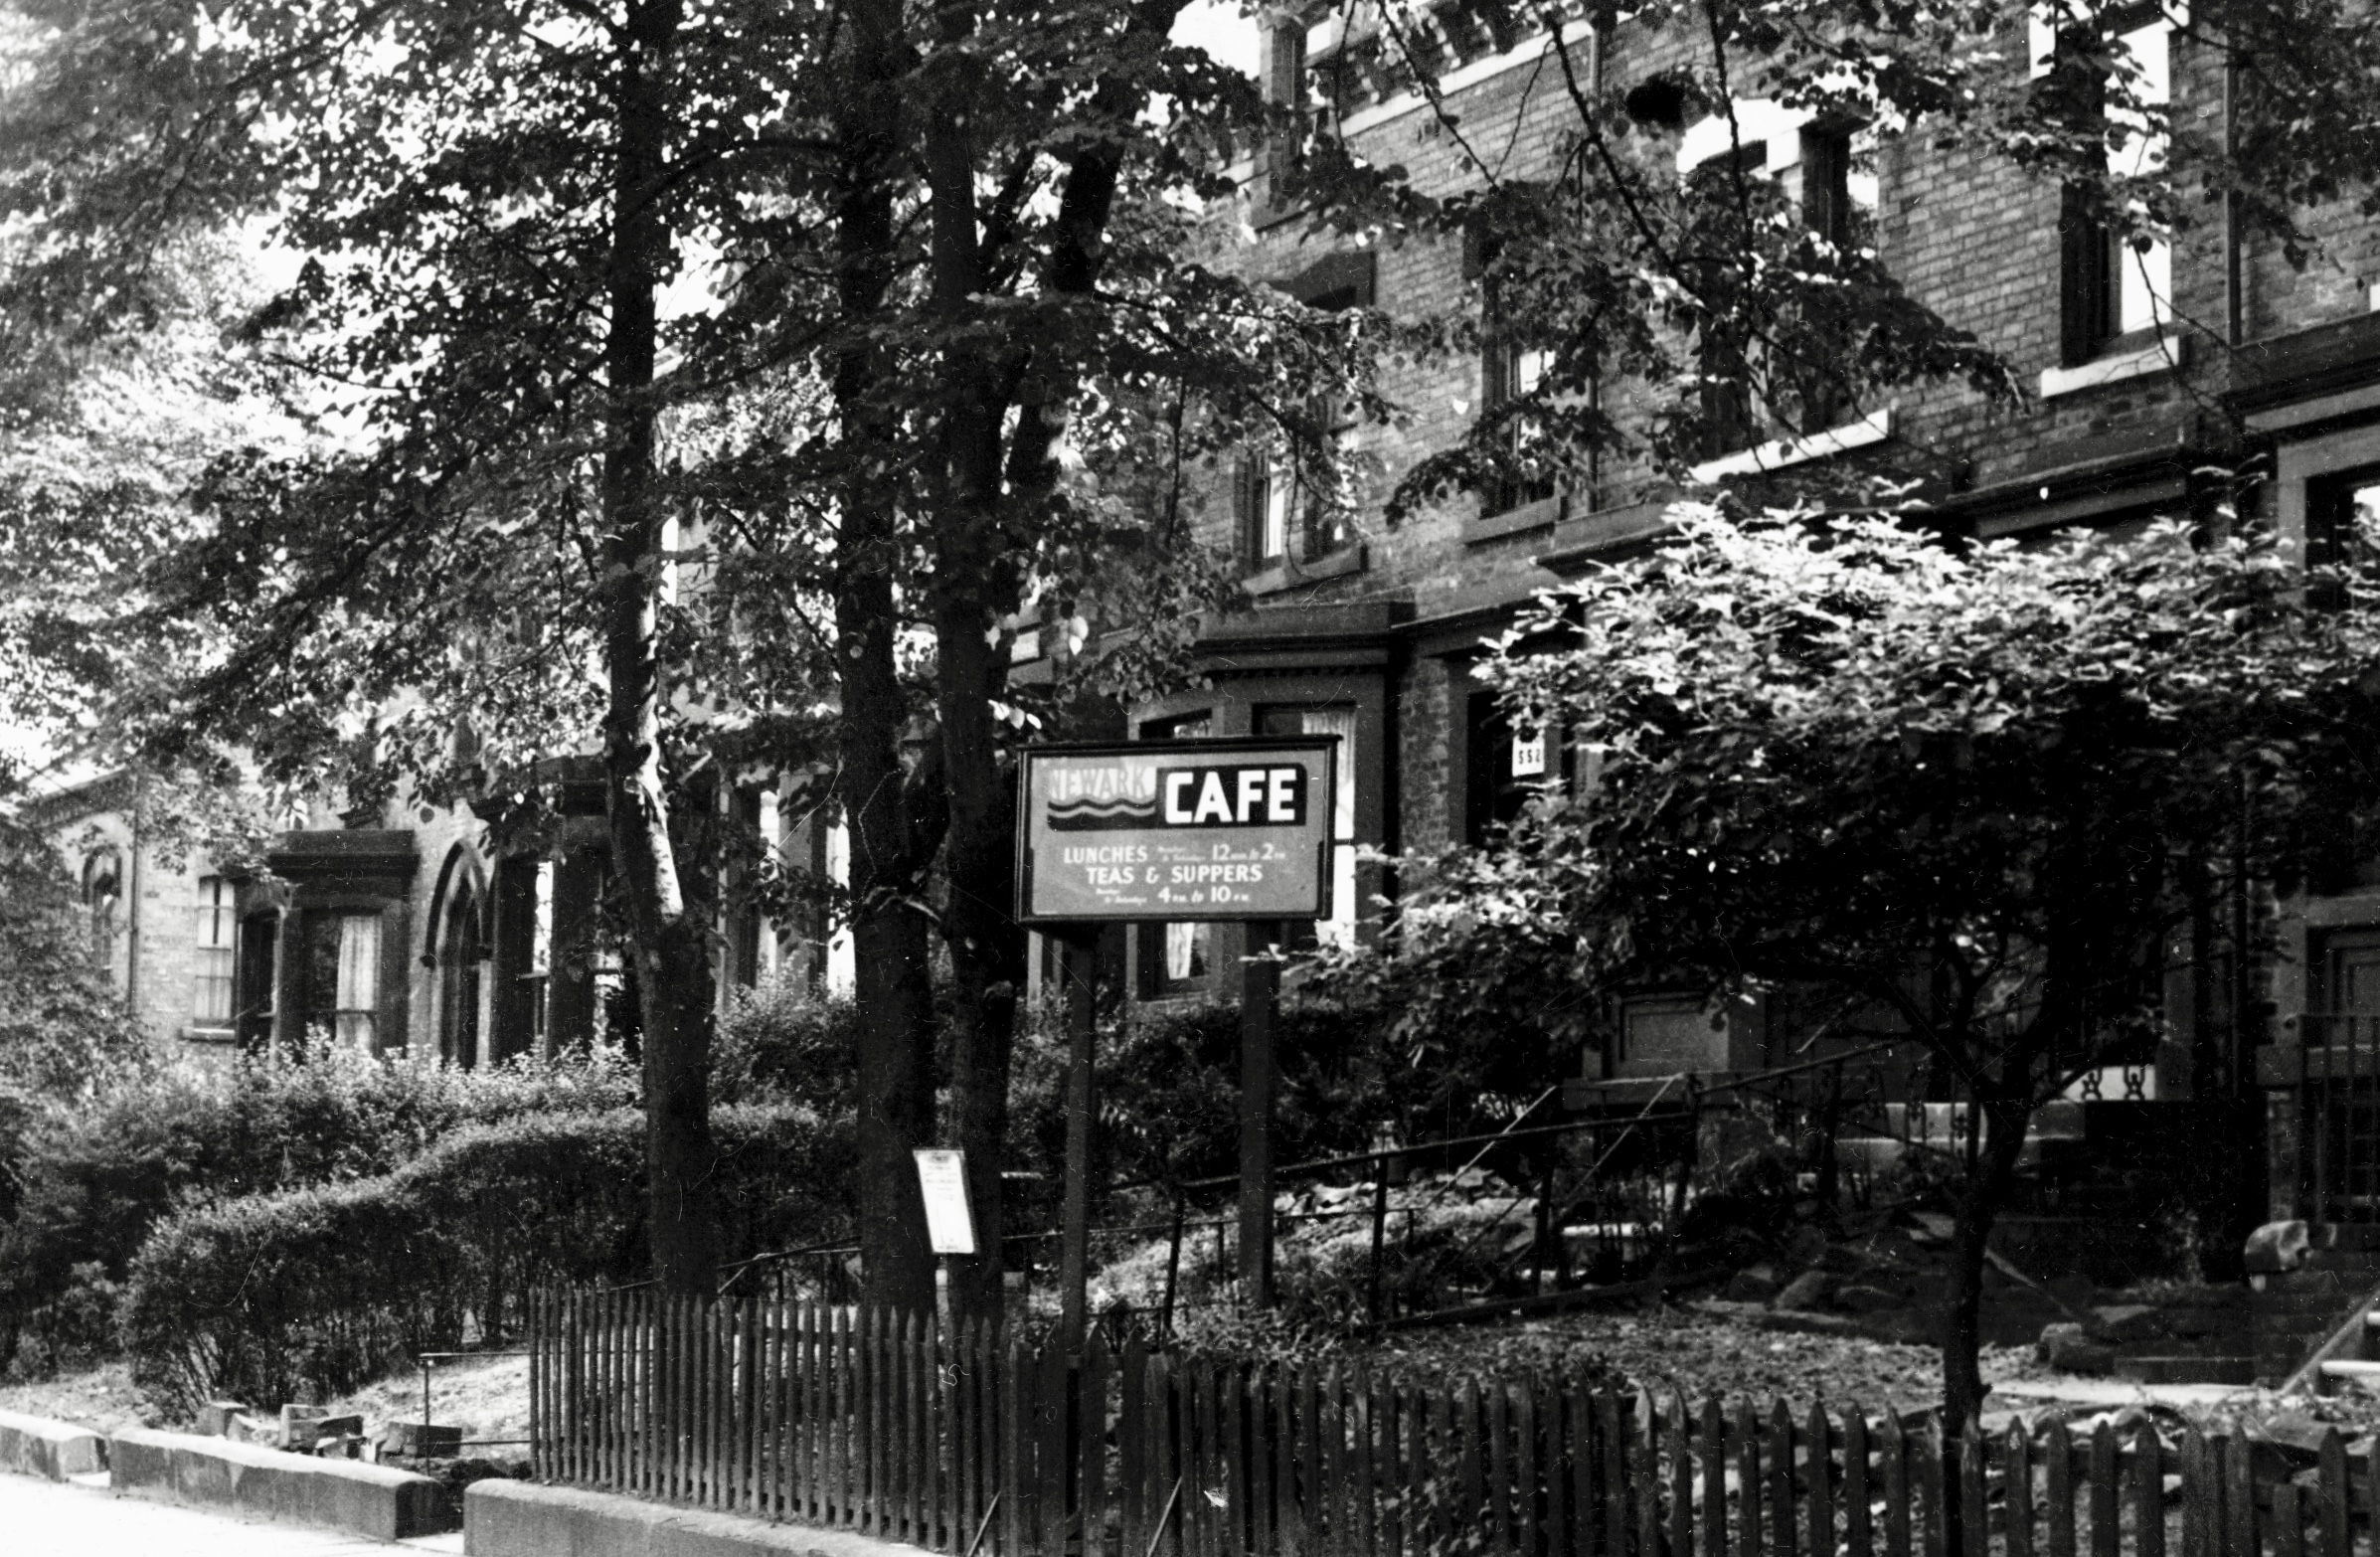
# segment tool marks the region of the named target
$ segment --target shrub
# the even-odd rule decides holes
[[[90,1364],[115,1352],[115,1317],[123,1293],[122,1284],[110,1279],[97,1263],[85,1263],[72,1268],[65,1291],[40,1310],[35,1322],[8,1339],[7,1363],[21,1376],[37,1377]]]
[[[244,1059],[225,1069],[162,1068],[103,1093],[84,1109],[21,1117],[0,1105],[0,1133],[17,1128],[25,1140],[13,1211],[0,1236],[0,1337],[16,1355],[16,1331],[43,1335],[49,1308],[67,1298],[77,1266],[95,1264],[104,1280],[121,1282],[148,1233],[179,1204],[350,1180],[387,1172],[467,1124],[515,1117],[617,1108],[635,1100],[634,1074],[613,1054],[598,1052],[546,1063],[525,1060],[470,1073],[424,1061],[381,1062],[349,1049],[319,1043],[297,1054]]]
[[[629,1110],[602,1113],[525,1115],[465,1127],[389,1174],[189,1205],[161,1223],[132,1260],[120,1323],[135,1382],[169,1413],[184,1414],[219,1392],[264,1403],[344,1392],[418,1352],[499,1334],[535,1285],[636,1280],[644,1271],[642,1118]],[[849,1201],[851,1150],[848,1130],[794,1106],[723,1108],[714,1114],[728,1259],[839,1233],[840,1207]]]
[[[1238,1165],[1241,1026],[1237,1006],[1189,1002],[1148,1007],[1103,1028],[1100,1036],[1098,1086],[1100,1171],[1106,1182],[1173,1184],[1234,1173]],[[1444,1131],[1449,1120],[1424,1115],[1443,1078],[1420,1078],[1383,1046],[1374,1014],[1330,1000],[1295,994],[1284,999],[1275,1031],[1278,1083],[1274,1126],[1276,1161],[1289,1162],[1366,1150],[1382,1126]],[[1057,1011],[1044,1009],[1020,1032],[1011,1083],[1012,1158],[1055,1186],[1063,1159],[1067,1043]],[[1454,1128],[1473,1123],[1468,1114],[1450,1121]]]
[[[219,1393],[267,1404],[300,1397],[310,1389],[336,1392],[377,1375],[408,1352],[431,1348],[459,1331],[461,1309],[451,1301],[463,1271],[461,1248],[420,1205],[378,1177],[236,1198],[179,1213],[158,1228],[134,1259],[121,1327],[136,1384],[168,1415],[186,1417]]]
[[[819,993],[802,978],[782,975],[735,992],[717,1027],[713,1051],[713,1096],[718,1102],[790,1102],[808,1106],[826,1120],[844,1117],[855,1109],[857,1012],[850,998]]]

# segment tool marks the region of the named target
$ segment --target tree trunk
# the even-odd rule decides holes
[[[957,1318],[995,1320],[1000,1312],[1005,1223],[1000,1174],[1007,1128],[1007,1087],[1019,989],[1025,973],[1025,936],[1013,918],[1014,862],[1013,792],[1004,768],[993,704],[1006,687],[1009,639],[1000,622],[1020,606],[1002,477],[1002,422],[1020,347],[1004,343],[990,350],[952,352],[939,427],[939,491],[932,507],[935,564],[933,612],[936,643],[936,713],[948,806],[943,931],[953,977],[950,1060],[952,1139],[966,1154],[978,1254],[952,1263],[952,1311]],[[943,82],[926,129],[926,165],[931,202],[933,299],[935,316],[955,336],[973,322],[988,282],[983,273],[972,94],[962,74]],[[976,25],[970,8],[952,4],[937,12],[942,44],[956,49]]]
[[[1979,1415],[1985,1390],[1979,1375],[1980,1321],[1979,1307],[1988,1239],[2009,1190],[2030,1120],[2030,1099],[2021,1095],[1978,1099],[1973,1106],[1981,1113],[1984,1133],[1976,1159],[1969,1164],[1955,1210],[1952,1271],[1953,1289],[1943,1339],[1945,1433],[1956,1436],[1970,1417]]]
[[[900,8],[889,0],[862,0],[851,8],[850,89],[840,130],[842,187],[837,196],[838,298],[852,342],[838,357],[834,386],[846,459],[837,536],[836,623],[841,699],[841,764],[836,787],[848,829],[858,1015],[858,1218],[865,1301],[912,1313],[932,1310],[935,1275],[911,1151],[931,1141],[933,1110],[931,973],[927,922],[917,908],[924,864],[909,821],[899,744],[910,715],[894,652],[902,607],[895,583],[902,559],[885,363],[865,336],[885,302],[894,260],[893,193],[899,168],[898,83],[906,62]]]
[[[966,1153],[981,1255],[954,1267],[953,1307],[966,1317],[995,1317],[1000,1306],[1005,1221],[1000,1168],[1007,1134],[1009,1069],[1028,942],[1012,913],[1015,884],[1015,775],[1003,767],[991,704],[1006,684],[1007,640],[993,629],[1019,603],[1017,574],[1006,556],[1008,529],[1045,522],[1057,490],[1057,451],[1076,365],[1042,362],[1029,350],[1014,362],[980,364],[973,381],[956,384],[947,425],[949,495],[937,540],[937,694],[950,803],[945,926],[955,984],[951,1057],[955,1140]],[[942,312],[957,324],[982,285],[967,114],[947,102],[933,127],[929,167],[935,198],[935,294]],[[1069,167],[1045,283],[1054,293],[1088,295],[1096,283],[1120,166],[1111,149],[1096,142]],[[1013,383],[1027,374],[1039,381],[1003,450],[1000,425]],[[1177,6],[1168,0],[1135,14],[1134,25],[1162,37]],[[1129,111],[1124,90],[1105,86],[1094,103],[1101,114]]]
[[[1008,1078],[1027,941],[1013,917],[1014,863],[1014,778],[1000,767],[989,703],[1005,678],[1004,644],[986,645],[981,626],[938,632],[941,732],[946,761],[950,815],[945,860],[948,890],[943,924],[954,979],[950,1062],[954,1143],[967,1153],[969,1198],[975,1211],[978,1256],[952,1265],[952,1309],[958,1317],[992,1319],[1000,1312],[1004,1219],[1000,1173],[1008,1123]]]
[[[661,66],[681,22],[679,6],[666,0],[633,8],[620,42],[606,351],[608,437],[602,465],[603,651],[609,689],[602,735],[610,840],[628,908],[642,1008],[642,1070],[651,1254],[656,1281],[669,1293],[709,1294],[715,1283],[717,1229],[707,1092],[713,1017],[710,948],[682,890],[661,764],[657,594],[662,527],[651,493],[655,423],[651,397],[656,357],[655,289],[669,239],[655,196],[665,175],[666,114],[661,98]]]

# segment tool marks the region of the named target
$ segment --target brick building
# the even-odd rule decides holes
[[[1346,740],[1339,837],[1398,853],[1480,839],[1565,759],[1506,728],[1472,671],[1481,649],[1542,588],[1652,543],[1678,497],[1834,459],[1904,477],[1950,533],[1991,539],[2184,514],[2219,522],[2233,505],[2298,544],[2319,549],[2380,482],[2380,228],[2345,207],[2311,214],[2328,252],[2303,270],[2225,212],[2195,224],[2173,248],[2134,253],[2074,219],[2060,184],[1977,153],[1938,153],[1912,137],[1875,146],[1770,101],[1737,100],[1729,113],[1640,126],[1636,154],[1672,158],[1681,175],[1735,145],[1814,221],[1859,221],[1907,290],[2013,363],[2027,396],[2012,406],[1952,383],[1905,390],[1802,436],[1745,424],[1739,447],[1715,448],[1687,481],[1642,461],[1609,457],[1563,491],[1494,490],[1447,500],[1390,526],[1381,501],[1416,460],[1454,441],[1532,363],[1492,343],[1475,359],[1398,363],[1381,385],[1409,421],[1345,431],[1360,490],[1352,521],[1302,527],[1262,449],[1213,472],[1203,494],[1202,535],[1239,556],[1253,608],[1209,621],[1197,647],[1208,684],[1131,711],[1133,738],[1331,732]],[[2225,951],[2168,979],[2166,1035],[2156,1054],[2091,1090],[2193,1114],[2192,1128],[2125,1132],[2237,1159],[2231,1230],[2275,1217],[2380,1217],[2380,1119],[2368,1087],[2298,1129],[2304,1046],[2380,1014],[2380,868],[2343,856],[2329,892],[2278,905],[2286,955],[2242,977]],[[1529,10],[1442,12],[1412,23],[1440,72],[1435,95],[1410,88],[1366,11],[1334,8],[1319,17],[1245,21],[1267,94],[1325,115],[1364,160],[1402,166],[1429,195],[1476,186],[1482,164],[1513,180],[1548,177],[1577,125],[1563,71],[1616,96],[1676,67],[1705,42],[1570,25],[1561,60]],[[1321,233],[1268,201],[1262,157],[1247,164],[1222,262],[1320,307],[1367,305],[1409,318],[1477,293],[1459,241],[1372,244]],[[1747,1071],[1778,1062],[1794,1035],[1758,1003],[1710,1018],[1691,992],[1655,992],[1615,1010],[1612,1039],[1587,1057],[1573,1100],[1634,1073]],[[2168,100],[2175,124],[2221,136],[2232,106],[2223,48],[2190,33],[2178,6],[2120,15],[2146,96]],[[1136,927],[1115,959],[1137,999],[1232,996],[1247,932],[1221,925]],[[2012,4],[2001,53],[2011,75],[2045,74],[2057,37]],[[2209,909],[2206,945],[2221,947],[2275,906],[2243,881]],[[1341,877],[1364,906],[1389,883],[1349,862]],[[1327,937],[1365,933],[1344,889]],[[2246,497],[2220,472],[2245,466],[2265,472]],[[1600,387],[1624,419],[1629,387]]]

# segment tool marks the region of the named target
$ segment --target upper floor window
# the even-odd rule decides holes
[[[225,1033],[233,1027],[234,1001],[235,895],[233,885],[221,876],[205,876],[195,884],[192,1027],[203,1031]]]
[[[2117,180],[2152,178],[2165,168],[2170,140],[2161,116],[2171,103],[2171,25],[2156,5],[2133,5],[2095,19],[2077,15],[2062,4],[2037,11],[2033,28],[2035,76],[2055,76],[2062,90],[2080,94],[2085,112],[2095,111],[2105,120],[2106,169]],[[2064,192],[2060,221],[2061,360],[2069,367],[2091,360],[2113,345],[2148,339],[2170,318],[2171,251],[2163,240],[2125,233],[2088,191],[2076,184]],[[2119,188],[2108,198],[2124,200],[2124,216],[2135,221],[2146,211],[2143,201],[2123,198]]]
[[[1356,421],[1353,405],[1332,394],[1312,396],[1285,424],[1247,451],[1240,462],[1235,503],[1240,553],[1251,572],[1322,558],[1351,546],[1357,538],[1349,457]],[[1371,307],[1375,294],[1376,260],[1368,250],[1326,255],[1301,271],[1272,284],[1318,312]]]
[[[1309,99],[1306,78],[1307,28],[1301,23],[1285,16],[1263,29],[1258,87],[1269,107],[1304,110]],[[1257,158],[1259,174],[1255,217],[1260,226],[1287,219],[1297,210],[1283,198],[1283,191],[1293,179],[1300,132],[1280,130],[1269,135]]]
[[[1489,414],[1534,392],[1543,378],[1550,354],[1497,328],[1491,301],[1490,326],[1483,348],[1481,406]],[[1488,481],[1481,489],[1481,514],[1500,514],[1552,496],[1556,487],[1551,478],[1541,474],[1522,475],[1507,472]],[[1504,446],[1516,459],[1527,450],[1528,432],[1517,423],[1504,430]]]
[[[1345,473],[1348,437],[1354,425],[1334,397],[1317,396],[1305,411],[1311,438],[1301,449],[1293,433],[1284,433],[1244,462],[1241,503],[1245,553],[1251,568],[1259,570],[1325,556],[1353,542],[1352,501]]]
[[[1833,430],[1849,415],[1853,394],[1841,375],[1841,322],[1821,295],[1768,317],[1750,306],[1725,306],[1735,288],[1714,275],[1713,314],[1696,346],[1701,379],[1702,452],[1706,458],[1725,455],[1773,436],[1803,437]],[[1687,129],[1676,152],[1677,169],[1690,188],[1733,205],[1734,190],[1757,178],[1794,211],[1813,238],[1839,252],[1862,250],[1874,242],[1878,190],[1872,134],[1863,126],[1828,123],[1768,98],[1731,103],[1728,112],[1708,117]]]

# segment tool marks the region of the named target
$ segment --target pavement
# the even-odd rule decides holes
[[[407,1550],[460,1554],[464,1549],[461,1531],[388,1544],[348,1534],[259,1521],[112,1494],[104,1472],[60,1483],[0,1472],[0,1551],[11,1557],[400,1557]]]

